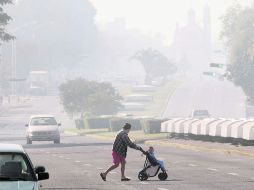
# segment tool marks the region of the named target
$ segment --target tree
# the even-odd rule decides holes
[[[230,72],[229,78],[233,83],[241,87],[245,93],[250,103],[254,104],[254,52],[254,10],[250,8],[242,8],[239,4],[235,4],[227,10],[226,14],[222,17],[223,25],[223,29],[221,34],[222,38],[226,39],[226,43],[228,48],[230,58],[229,61],[228,71]]]
[[[149,49],[141,50],[135,53],[135,55],[131,57],[131,59],[135,59],[141,62],[145,70],[146,74],[146,84],[149,84],[153,78],[163,76],[164,78],[164,80],[167,75],[173,74],[175,73],[177,69],[175,65],[169,62],[168,58],[158,51],[150,48]]]
[[[3,5],[10,4],[12,3],[12,0],[0,0],[0,40],[3,41],[8,41],[14,39],[14,36],[10,35],[5,29],[7,24],[8,24],[11,19],[11,17],[3,11]]]
[[[107,83],[100,83],[79,78],[81,79],[69,80],[68,82],[64,83],[59,87],[60,93],[60,97],[64,107],[65,111],[70,114],[75,114],[79,113],[82,115],[87,112],[97,115],[109,114],[113,114],[117,113],[122,106],[121,106],[120,102],[121,98],[111,84]]]
[[[19,75],[24,76],[31,70],[48,70],[62,68],[67,68],[72,69],[78,64],[82,64],[85,55],[91,55],[94,51],[96,45],[97,31],[94,19],[96,15],[96,11],[92,3],[88,0],[26,0],[22,1],[19,1],[17,5],[9,10],[13,16],[12,28],[14,29],[17,43],[17,70]]]
[[[2,43],[14,39],[14,36],[8,33],[5,29],[11,19],[11,18],[8,14],[3,11],[3,6],[7,4],[11,4],[12,2],[12,0],[0,0],[0,42],[0,46],[2,46]],[[9,73],[10,75],[10,65],[1,61],[0,64],[0,89],[7,89],[9,85],[9,83],[8,79],[10,78]],[[0,56],[2,56],[2,51],[1,54]],[[2,58],[1,59],[2,61]]]

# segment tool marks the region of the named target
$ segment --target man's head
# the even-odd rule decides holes
[[[131,124],[127,123],[125,123],[123,127],[123,131],[124,130],[128,133],[129,132],[131,128]]]

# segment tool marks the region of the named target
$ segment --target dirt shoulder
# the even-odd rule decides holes
[[[237,146],[229,144],[224,143],[208,142],[190,140],[172,139],[162,139],[158,140],[149,140],[145,142],[145,144],[152,145],[157,145],[162,146],[171,147],[199,152],[205,152],[222,154],[229,155],[233,155],[249,157],[249,158],[254,159],[254,147],[252,146]]]

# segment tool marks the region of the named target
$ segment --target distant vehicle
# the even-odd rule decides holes
[[[26,153],[21,145],[13,144],[0,144],[0,189],[8,189],[13,190],[17,189],[22,190],[40,190],[42,189],[41,185],[39,181],[49,179],[49,173],[45,171],[45,166],[40,166],[34,167],[27,153]]]
[[[30,71],[30,77],[29,75],[30,81],[30,85],[29,89],[30,91],[30,95],[33,95],[42,96],[46,95],[48,90],[49,76],[48,71]]]
[[[199,110],[193,110],[192,115],[191,113],[191,118],[195,118],[200,119],[209,118],[210,116],[209,112],[207,111],[209,110],[201,109]]]
[[[60,143],[60,135],[59,126],[61,126],[61,124],[57,122],[54,116],[50,115],[35,115],[30,117],[30,120],[28,124],[26,124],[27,130],[26,134],[27,144],[32,144],[32,141],[54,141],[55,145],[56,144]]]

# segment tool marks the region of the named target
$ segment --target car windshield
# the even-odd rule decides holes
[[[29,162],[27,158],[24,154],[14,153],[0,153],[0,181],[14,181],[18,180],[25,181],[34,181],[36,180],[33,173],[32,167]]]
[[[54,117],[35,117],[37,118],[32,118],[30,124],[31,125],[37,126],[38,125],[57,125],[57,123]]]

